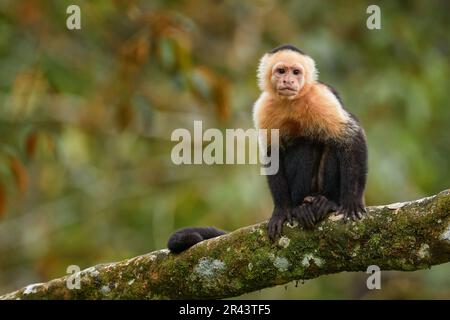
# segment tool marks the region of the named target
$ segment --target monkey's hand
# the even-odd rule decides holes
[[[317,223],[321,221],[326,218],[328,214],[334,211],[338,211],[339,209],[338,205],[334,202],[322,195],[317,195],[313,196],[308,196],[304,198],[303,203],[305,204],[309,204],[311,208],[312,213],[314,214],[315,222]]]
[[[306,229],[313,229],[316,222],[314,212],[313,212],[311,204],[307,203],[304,203],[299,206],[293,209],[293,215],[300,224]]]
[[[338,214],[343,214],[344,218],[345,223],[346,222],[351,219],[351,220],[356,221],[362,218],[363,213],[367,212],[366,211],[365,207],[362,201],[361,201],[355,200],[357,201],[350,201],[343,203],[343,204],[339,209]]]
[[[268,232],[269,238],[273,241],[281,234],[284,222],[289,221],[287,222],[292,223],[292,220],[291,209],[287,208],[285,209],[277,207],[275,207],[273,211],[272,215],[268,223]]]

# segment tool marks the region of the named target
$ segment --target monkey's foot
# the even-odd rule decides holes
[[[356,221],[362,218],[363,214],[367,212],[366,211],[365,207],[362,203],[356,202],[352,202],[343,205],[340,207],[338,212],[339,214],[343,214],[344,218],[345,223],[346,222],[351,219],[351,220]]]
[[[273,241],[279,236],[280,236],[282,232],[283,224],[287,221],[292,224],[292,218],[290,209],[275,208],[270,219],[268,223],[268,232],[269,238]]]

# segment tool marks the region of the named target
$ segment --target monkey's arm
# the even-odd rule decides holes
[[[286,220],[292,222],[291,210],[292,206],[292,202],[291,195],[288,183],[286,178],[283,157],[283,153],[280,149],[279,158],[279,169],[277,173],[273,175],[268,175],[267,177],[269,188],[270,189],[274,204],[274,209],[271,217],[268,224],[268,231],[269,237],[273,240],[277,236],[281,234],[283,225]]]
[[[367,170],[367,146],[364,133],[362,129],[359,126],[352,136],[338,146],[338,152],[340,172],[340,208],[339,212],[343,214],[345,219],[350,219],[355,220],[361,218],[364,211],[365,213],[364,194],[364,190],[366,182]]]

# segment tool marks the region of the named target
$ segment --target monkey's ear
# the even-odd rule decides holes
[[[261,91],[266,91],[268,88],[269,74],[270,70],[267,69],[269,68],[268,63],[269,58],[271,55],[269,54],[265,54],[260,60],[257,72],[258,85]]]
[[[309,83],[311,83],[318,80],[318,71],[316,67],[315,61],[310,57],[306,55],[304,55],[304,66],[306,70],[306,81]]]

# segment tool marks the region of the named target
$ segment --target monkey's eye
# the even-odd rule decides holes
[[[283,74],[285,73],[285,69],[281,68],[278,68],[277,71],[278,73]]]
[[[298,75],[302,72],[300,70],[296,69],[294,70],[293,71],[294,76],[295,75]]]

